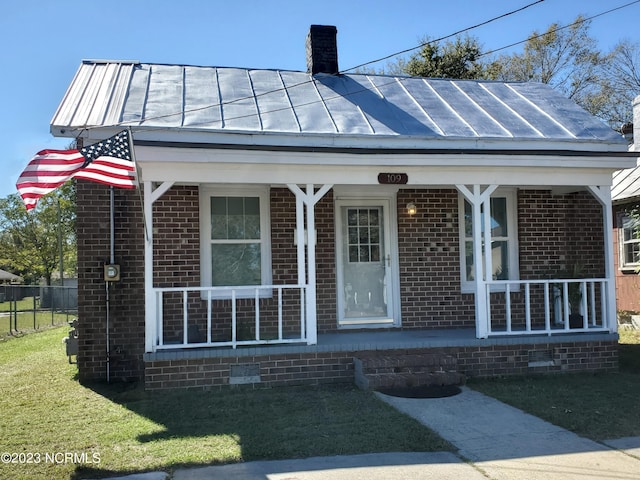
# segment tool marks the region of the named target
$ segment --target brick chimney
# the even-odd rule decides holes
[[[311,25],[306,42],[307,64],[307,72],[313,74],[322,73],[334,75],[338,73],[337,40],[337,28],[334,26]]]

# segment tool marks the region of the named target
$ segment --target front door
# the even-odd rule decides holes
[[[389,200],[338,201],[336,205],[337,219],[337,227],[338,315],[339,326],[348,327],[382,326],[394,323],[392,268],[391,241],[389,222]]]

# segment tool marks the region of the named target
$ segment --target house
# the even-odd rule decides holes
[[[638,275],[640,248],[640,225],[634,215],[634,211],[640,209],[640,167],[635,165],[633,167],[615,172],[613,176],[612,197],[614,228],[613,236],[615,249],[614,254],[616,289],[616,300],[618,311],[637,315],[640,311],[640,279]],[[634,139],[640,138],[640,134],[633,131],[640,126],[640,96],[634,100],[634,123],[627,126],[627,133],[630,144],[629,150],[633,152],[639,151]]]
[[[15,284],[16,283],[20,283],[23,281],[22,277],[0,269],[0,283],[4,284],[9,283]]]
[[[79,379],[144,379],[147,389],[245,384],[278,385],[354,381],[354,374],[370,375],[364,385],[373,386],[404,362],[419,364],[428,376],[447,371],[472,376],[579,371],[612,371],[618,367],[611,192],[612,172],[636,165],[624,139],[547,85],[338,73],[336,27],[312,26],[307,39],[308,72],[154,64],[118,61],[83,61],[51,122],[54,136],[79,137],[86,145],[131,128],[141,189],[113,191],[99,184],[78,181]],[[566,276],[576,265],[581,265],[579,278]]]

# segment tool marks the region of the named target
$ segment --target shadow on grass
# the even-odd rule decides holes
[[[640,374],[640,344],[619,344],[619,367],[621,372],[629,373]]]
[[[400,452],[431,451],[453,451],[452,446],[414,420],[401,414],[376,398],[372,393],[359,390],[351,385],[312,387],[293,387],[265,389],[231,388],[208,391],[179,390],[160,392],[146,392],[138,385],[91,385],[93,390],[112,401],[152,421],[161,427],[154,432],[133,434],[133,443],[167,449],[161,452],[168,464],[159,469],[167,472],[180,468],[258,460],[268,460],[383,452],[391,450]],[[91,477],[119,476],[137,472],[110,471],[83,467],[77,469],[75,479]],[[141,467],[137,473],[154,469]]]

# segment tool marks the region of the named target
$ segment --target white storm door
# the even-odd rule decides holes
[[[381,326],[385,324],[394,324],[392,268],[391,241],[389,215],[389,200],[344,200],[336,202],[337,222],[337,256],[338,320],[339,326]]]

